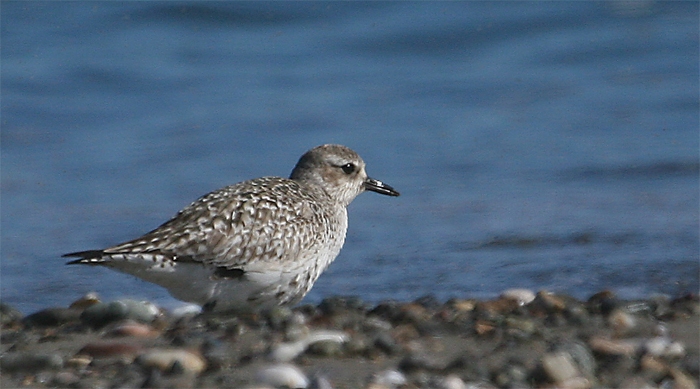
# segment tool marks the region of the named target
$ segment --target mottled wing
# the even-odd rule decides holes
[[[278,263],[282,266],[290,261],[296,260],[300,252],[304,252],[314,245],[319,236],[327,235],[315,230],[329,224],[321,219],[326,218],[315,199],[294,181],[277,177],[266,177],[237,184],[209,193],[186,207],[170,220],[154,230],[137,239],[104,250],[104,254],[137,253],[162,254],[176,261],[195,261],[233,269],[258,264],[268,267]]]

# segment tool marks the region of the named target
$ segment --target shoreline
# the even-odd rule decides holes
[[[26,316],[6,305],[1,306],[0,387],[38,388],[137,387],[188,388],[219,387],[420,388],[582,388],[607,387],[638,388],[647,387],[698,388],[699,362],[700,302],[697,295],[624,300],[605,290],[583,301],[565,295],[514,289],[492,300],[454,299],[441,303],[427,296],[411,302],[388,301],[370,305],[354,297],[330,297],[315,305],[306,304],[292,308],[281,307],[254,315],[197,314],[193,312],[160,309],[151,303],[126,300],[103,302],[91,294],[66,307],[47,308]]]

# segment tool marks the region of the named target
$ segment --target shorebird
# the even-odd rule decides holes
[[[365,163],[356,152],[342,145],[322,145],[309,150],[299,160],[289,178],[265,177],[249,180],[214,191],[199,198],[162,225],[140,237],[108,248],[70,253],[63,257],[80,257],[67,264],[100,265],[138,277],[166,288],[177,299],[202,305],[206,310],[250,312],[278,305],[294,305],[307,294],[320,275],[338,255],[344,243],[348,224],[347,207],[356,196],[366,190],[389,196],[399,196],[399,192],[381,181],[369,178],[365,170]]]

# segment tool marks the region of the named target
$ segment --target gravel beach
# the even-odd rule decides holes
[[[429,296],[410,302],[389,301],[371,305],[353,297],[331,297],[316,305],[301,305],[292,309],[282,307],[247,317],[197,312],[191,308],[167,311],[147,302],[124,300],[102,302],[96,295],[85,296],[68,307],[53,307],[25,316],[6,304],[0,306],[2,328],[1,387],[54,388],[400,388],[698,388],[699,360],[700,305],[697,294],[674,297],[661,296],[635,301],[618,299],[611,291],[599,292],[584,302],[564,295],[518,289],[506,291],[497,299],[484,301],[456,298],[442,303]]]

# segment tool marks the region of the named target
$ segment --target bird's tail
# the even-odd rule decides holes
[[[104,250],[89,250],[87,251],[83,251],[70,253],[62,255],[62,257],[79,257],[79,259],[72,260],[66,263],[67,265],[78,264],[100,264],[105,262],[104,257]]]

